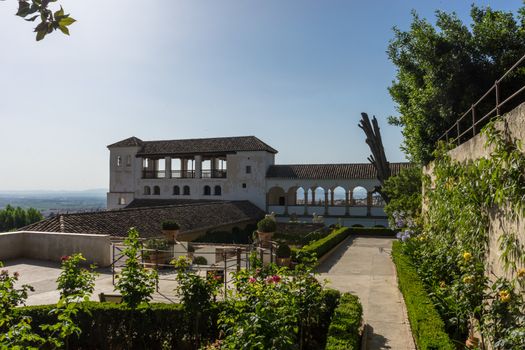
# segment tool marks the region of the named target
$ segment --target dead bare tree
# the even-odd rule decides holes
[[[390,177],[391,173],[390,167],[386,157],[380,131],[377,120],[374,115],[371,122],[366,112],[361,113],[362,118],[358,125],[364,132],[366,136],[366,142],[369,146],[372,153],[367,159],[369,160],[376,170],[377,178],[380,183],[380,186],[376,186],[375,191],[380,194],[387,204],[390,199],[382,190],[382,186],[386,180]]]

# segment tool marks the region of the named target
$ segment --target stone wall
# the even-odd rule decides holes
[[[60,261],[62,256],[70,255],[76,253],[82,253],[89,263],[93,263],[100,267],[108,267],[111,263],[111,244],[110,237],[105,235],[61,233],[37,232],[30,232],[23,231],[17,232],[0,233],[0,261],[19,258],[25,258],[52,261]]]
[[[489,241],[488,265],[491,272],[498,276],[504,276],[504,270],[500,261],[501,253],[499,249],[498,239],[508,232],[512,232],[517,233],[520,241],[525,243],[525,218],[519,218],[516,220],[509,219],[510,215],[506,208],[499,208],[494,210],[490,214]],[[489,158],[492,150],[491,147],[485,147],[486,137],[479,134],[468,141],[449,151],[451,159],[461,162],[466,162],[484,157]],[[525,102],[510,112],[505,115],[502,121],[496,124],[496,128],[503,130],[505,127],[510,137],[515,140],[521,140],[525,145]],[[433,165],[429,163],[424,172],[432,177],[432,173]],[[429,210],[425,202],[422,210]],[[524,146],[521,150],[525,152]]]

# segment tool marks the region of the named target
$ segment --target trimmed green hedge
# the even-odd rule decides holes
[[[392,230],[388,228],[380,227],[350,227],[350,233],[352,234],[365,235],[376,236],[395,237],[396,233]]]
[[[339,243],[349,236],[350,232],[349,228],[344,227],[334,231],[325,237],[311,243],[301,248],[302,252],[315,253],[318,259],[320,258],[334,247]]]
[[[402,251],[401,242],[395,241],[392,248],[392,255],[396,268],[398,277],[399,287],[404,297],[411,326],[413,335],[419,350],[433,350],[437,349],[444,350],[448,349],[453,350],[455,347],[445,330],[445,326],[433,304],[426,290],[424,285],[411,261],[410,257],[406,256]]]
[[[76,317],[78,324],[82,331],[80,336],[73,336],[68,339],[70,349],[186,349],[191,348],[188,339],[189,329],[193,324],[192,320],[186,319],[181,304],[152,303],[148,308],[133,310],[121,304],[89,302],[87,306],[89,313],[79,311]],[[56,322],[56,317],[49,313],[56,305],[43,305],[41,306],[30,306],[17,309],[20,314],[31,316],[34,330],[38,330],[40,324],[52,324]],[[217,337],[216,322],[216,315],[211,315],[210,321],[203,325],[199,325],[199,332],[203,340],[213,340]]]
[[[338,307],[335,310],[328,331],[327,341],[325,349],[328,350],[346,350],[359,349],[360,345],[360,329],[362,318],[362,307],[357,296],[345,292],[341,297]]]
[[[195,348],[188,337],[194,326],[194,320],[185,316],[182,305],[176,304],[152,303],[149,307],[133,310],[122,304],[91,302],[87,302],[85,307],[89,312],[79,311],[75,317],[75,321],[83,332],[78,336],[73,336],[68,339],[69,349],[191,349]],[[332,289],[325,289],[322,293],[322,298],[325,306],[317,322],[312,322],[305,331],[309,336],[307,349],[322,349],[326,341],[327,333],[333,313],[339,302],[341,293]],[[19,315],[31,316],[33,330],[40,333],[40,324],[53,324],[57,322],[56,317],[49,313],[56,305],[18,307],[15,312]],[[215,340],[218,336],[217,321],[217,315],[223,305],[219,302],[216,309],[209,315],[208,322],[199,325],[198,333],[202,343]]]

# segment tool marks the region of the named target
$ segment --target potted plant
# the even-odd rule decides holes
[[[163,221],[161,227],[162,227],[162,231],[168,242],[175,242],[179,233],[180,226],[179,225],[176,221],[172,220],[165,220],[167,221]]]
[[[275,221],[269,217],[266,217],[258,222],[257,226],[258,230],[258,237],[259,241],[263,244],[266,244],[271,241],[273,235],[276,230],[277,226]]]
[[[193,263],[197,265],[207,265],[208,263],[206,258],[202,256],[198,256],[193,259]]]
[[[285,266],[289,267],[291,262],[291,248],[286,244],[280,244],[277,249],[276,253],[277,261],[277,265],[281,266]]]
[[[146,263],[152,265],[156,268],[161,264],[167,264],[170,259],[172,254],[169,250],[170,246],[167,240],[157,238],[153,238],[148,240],[144,243],[144,247],[146,250],[143,255]]]

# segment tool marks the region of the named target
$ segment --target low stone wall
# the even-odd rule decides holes
[[[22,231],[16,232],[0,233],[0,261],[18,258],[26,258],[51,261],[60,261],[62,256],[69,255],[76,253],[82,253],[89,263],[93,263],[100,267],[106,267],[111,265],[111,244],[110,237],[105,235],[67,233],[57,233],[41,232]]]

